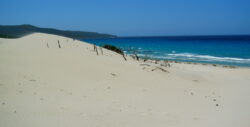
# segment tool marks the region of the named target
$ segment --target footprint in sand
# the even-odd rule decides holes
[[[197,117],[193,117],[193,120],[199,120],[201,118]]]
[[[64,107],[60,107],[61,111],[62,110],[66,109]]]
[[[79,115],[80,116],[84,115],[84,113],[80,112]]]
[[[109,90],[112,88],[109,86],[106,88]]]
[[[167,114],[169,113],[165,114],[165,118],[168,125],[177,125],[179,123],[180,119],[178,116],[171,114]]]
[[[189,92],[191,93],[189,94],[193,96],[195,94],[193,92]],[[185,93],[190,93],[186,90],[184,90]]]
[[[118,76],[116,74],[112,73],[110,74],[113,76]]]
[[[215,98],[211,99],[213,102],[217,102],[218,100]],[[220,105],[218,103],[214,105],[217,107]],[[213,97],[215,94],[215,92],[212,92]],[[208,98],[210,96],[205,96],[205,98]],[[220,98],[221,98],[221,96],[217,96]]]
[[[150,108],[146,110],[149,112],[151,112],[153,110]]]
[[[193,80],[193,82],[198,82],[200,80]]]

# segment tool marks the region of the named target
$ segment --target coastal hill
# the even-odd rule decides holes
[[[114,35],[106,34],[94,32],[79,31],[75,31],[61,30],[50,28],[41,28],[36,26],[25,24],[23,25],[0,25],[0,37],[5,38],[16,38],[20,37],[37,32],[41,33],[45,33],[58,35],[71,38],[79,39],[83,39],[100,38],[110,38],[117,37]]]

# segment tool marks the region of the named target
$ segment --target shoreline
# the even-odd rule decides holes
[[[175,63],[186,64],[201,65],[207,65],[217,67],[232,68],[250,68],[249,66],[239,66],[235,65],[219,64],[210,63],[194,62],[186,62],[182,61],[170,60],[157,59],[151,58],[146,58],[147,61],[152,61],[152,63],[159,62],[166,62]],[[126,56],[130,56],[131,57],[135,60],[137,59],[134,58],[135,56],[131,54],[126,54]],[[142,57],[138,57],[140,58],[139,59],[144,60],[146,59]]]
[[[180,38],[176,37],[177,40],[170,40],[166,38],[159,38],[155,37],[149,38],[143,38],[138,37],[137,39],[125,39],[121,38],[115,39],[93,39],[85,40],[89,43],[94,44],[100,46],[107,44],[113,45],[123,50],[127,54],[136,54],[141,57],[148,57],[154,59],[178,61],[186,62],[201,63],[214,64],[218,64],[230,66],[245,67],[250,67],[250,59],[248,49],[248,43],[245,44],[243,40],[222,40],[213,39],[206,37],[202,38],[194,37],[192,41],[186,40],[179,40]],[[210,48],[205,48],[207,46]],[[239,48],[242,47],[242,49]],[[183,42],[183,47],[182,45]]]

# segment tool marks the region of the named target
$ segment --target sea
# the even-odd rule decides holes
[[[177,36],[155,37],[120,37],[114,38],[92,39],[85,39],[81,41],[83,41],[100,46],[107,45],[105,44],[113,45],[123,50],[127,54],[136,54],[140,57],[145,57],[153,59],[168,60],[184,62],[206,63],[211,64],[218,64],[234,66],[250,67],[250,36],[244,35],[240,36]]]

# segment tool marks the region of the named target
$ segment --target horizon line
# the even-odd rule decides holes
[[[73,31],[86,32],[90,32],[104,34],[108,34],[123,38],[128,38],[132,37],[130,38],[137,37],[228,37],[232,36],[237,37],[246,37],[250,36],[250,32],[249,34],[203,34],[197,35],[199,34],[183,35],[133,35],[125,36],[127,35],[123,36],[114,34],[105,32],[92,31],[80,30],[74,30],[58,28],[43,27],[31,24],[18,24],[14,25],[6,24],[0,24],[0,26],[16,26],[29,25],[35,27],[49,29],[54,29],[66,31]]]

